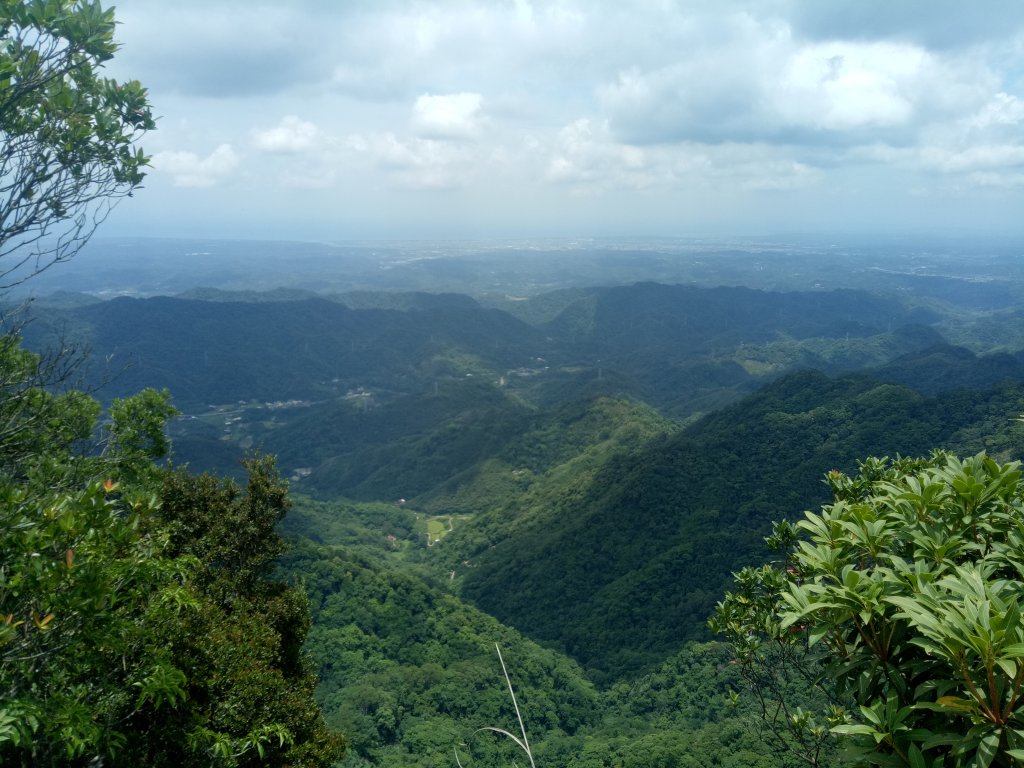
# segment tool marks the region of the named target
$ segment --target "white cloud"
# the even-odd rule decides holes
[[[684,189],[735,189],[749,192],[797,190],[819,183],[823,174],[817,169],[793,158],[789,150],[768,144],[725,143],[712,145],[689,142],[640,147],[616,142],[607,122],[580,119],[564,127],[553,143],[544,176],[547,182],[570,185],[578,193],[595,194],[622,189],[666,191]]]
[[[458,93],[438,95],[424,94],[418,97],[413,107],[412,124],[418,136],[433,139],[472,139],[478,136],[482,128],[483,118],[481,114],[482,96],[477,93],[462,92]]]
[[[662,51],[663,61],[651,67],[627,67],[597,89],[600,103],[619,141],[648,144],[694,141],[708,143],[735,142],[846,146],[882,141],[898,145],[914,142],[925,130],[961,121],[983,107],[999,89],[999,77],[977,52],[940,54],[908,42],[835,40],[811,44],[794,37],[790,26],[775,19],[738,14],[717,19],[713,46],[697,34],[708,35],[706,27],[679,25],[677,52]]]
[[[175,186],[184,187],[211,187],[225,180],[240,165],[240,159],[230,144],[221,144],[203,159],[193,152],[181,151],[172,151],[160,152],[153,157],[153,165],[156,170],[172,174]]]
[[[616,78],[599,86],[597,93],[617,139],[631,143],[656,144],[663,142],[753,140],[765,139],[765,131],[777,129],[769,123],[771,106],[765,97],[765,86],[772,74],[778,72],[793,47],[788,28],[774,21],[756,19],[747,14],[725,14],[707,28],[695,17],[674,19],[669,28],[675,31],[675,39],[665,40],[649,66],[631,66],[620,70]]]
[[[545,180],[556,183],[568,183],[592,193],[615,186],[644,188],[669,181],[671,167],[650,162],[650,151],[637,147],[618,144],[612,138],[606,121],[597,122],[582,117],[561,129],[554,144],[544,175]]]
[[[945,172],[972,172],[1024,167],[1024,145],[981,145],[971,147],[958,151],[936,147],[925,147],[920,154],[921,160],[926,167]]]
[[[973,128],[984,129],[996,126],[1016,126],[1024,121],[1024,100],[1004,92],[999,92],[994,95],[984,106],[966,120],[966,124]]]
[[[391,132],[379,134],[357,134],[349,137],[346,143],[348,148],[380,170],[385,171],[400,187],[438,189],[464,186],[474,180],[479,164],[471,147],[463,144],[419,138],[401,139]]]
[[[300,153],[315,148],[320,137],[320,132],[315,124],[305,121],[294,115],[289,115],[284,117],[277,126],[269,129],[253,131],[253,143],[259,150],[278,153]]]
[[[922,172],[933,176],[972,178],[972,185],[982,179],[997,179],[1024,172],[1024,144],[1014,143],[994,143],[978,144],[949,142],[945,144],[934,143],[922,146],[895,147],[882,144],[852,148],[843,159],[844,164],[857,163],[872,164],[888,168],[895,174],[904,174],[908,172]]]
[[[929,62],[926,52],[914,46],[885,43],[879,44],[831,43],[800,48],[790,56],[778,77],[773,99],[780,121],[785,124],[839,131],[867,127],[884,127],[906,124],[913,116],[918,83]]]
[[[1008,0],[992,0],[999,12],[983,13],[951,0],[934,10],[932,0],[906,0],[865,11],[863,0],[682,0],[449,2],[445,0],[375,0],[371,2],[182,0],[172,8],[159,0],[132,0],[120,14],[119,38],[124,46],[110,66],[112,76],[142,79],[162,117],[159,131],[145,138],[157,170],[182,187],[232,183],[232,194],[223,196],[226,211],[244,197],[253,216],[308,216],[308,204],[286,188],[324,189],[324,210],[336,210],[371,193],[406,200],[397,189],[472,188],[473,196],[435,195],[430,200],[546,200],[552,212],[571,196],[601,196],[593,205],[620,212],[624,232],[652,210],[679,210],[657,200],[714,198],[724,217],[741,218],[732,196],[757,201],[746,211],[777,211],[781,227],[800,228],[809,220],[790,192],[814,187],[814,202],[850,199],[855,185],[862,200],[899,199],[909,189],[984,191],[989,198],[1019,196],[1024,118],[1024,10]],[[181,53],[167,30],[198,29]],[[207,154],[172,150],[209,146],[209,136],[226,143]],[[460,211],[435,201],[439,215],[460,224]],[[240,157],[243,149],[260,155],[258,165]],[[834,222],[854,214],[836,204]],[[162,194],[156,183],[144,196]]]

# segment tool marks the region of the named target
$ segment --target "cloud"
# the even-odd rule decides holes
[[[917,43],[935,49],[945,49],[974,45],[981,41],[1014,35],[1024,28],[1024,6],[1017,0],[987,0],[984,8],[957,0],[901,0],[897,2],[860,0],[796,0],[789,11],[789,17],[800,35],[819,40],[893,40]]]
[[[581,75],[564,65],[572,60],[579,67],[589,38],[593,38],[604,25],[604,13],[574,2],[520,3],[381,2],[374,5],[374,13],[352,12],[334,29],[332,83],[339,92],[361,99],[403,101],[423,93],[485,92],[484,85],[514,73],[521,82],[540,85],[554,77],[556,81],[575,80]]]
[[[476,138],[480,132],[483,120],[481,115],[482,97],[477,93],[462,92],[453,94],[439,95],[423,94],[417,98],[413,108],[412,123],[417,135],[424,138],[461,140]]]
[[[914,46],[883,43],[876,44],[831,43],[800,48],[790,55],[773,82],[774,119],[785,126],[802,126],[833,131],[843,131],[868,127],[881,128],[904,125],[914,116],[916,86],[928,64],[928,53]]]
[[[575,185],[593,192],[617,186],[643,188],[670,181],[671,167],[651,163],[648,151],[640,148],[618,144],[612,140],[607,122],[596,123],[588,118],[581,118],[560,129],[543,177],[550,182]]]
[[[116,59],[118,68],[123,65],[150,88],[205,98],[241,98],[273,95],[329,77],[329,66],[325,59],[330,49],[331,24],[310,24],[308,16],[312,9],[303,9],[300,3],[226,3],[221,0],[199,3],[181,0],[172,4],[155,0],[138,0],[117,6],[118,38],[123,39],[129,31],[130,38]]]
[[[929,127],[962,119],[984,105],[998,89],[999,78],[979,56],[938,55],[916,44],[901,42],[832,41],[808,44],[795,39],[786,23],[740,15],[720,22],[714,48],[683,35],[676,60],[649,69],[629,68],[598,88],[600,103],[618,140],[626,143],[649,144],[694,141],[707,143],[742,142],[841,147],[882,141],[899,145],[912,143]]]
[[[937,147],[926,147],[920,151],[921,162],[925,167],[945,172],[961,172],[996,171],[1002,169],[1024,168],[1024,145],[1014,144],[1011,145],[990,145],[974,146],[958,151]]]
[[[588,119],[579,119],[564,127],[559,133],[550,154],[544,177],[550,183],[569,185],[579,193],[598,194],[614,190],[734,189],[752,192],[802,189],[820,182],[822,175],[818,169],[794,158],[787,149],[765,144],[724,143],[709,145],[692,142],[639,147],[617,143],[607,122],[596,123]]]
[[[264,130],[254,130],[253,135],[253,144],[260,150],[277,153],[300,153],[315,148],[320,137],[320,131],[314,123],[304,121],[292,114],[284,117],[276,127]]]
[[[393,133],[388,132],[380,134],[356,134],[349,137],[346,144],[350,150],[376,168],[388,174],[392,180],[402,187],[422,189],[440,189],[466,186],[476,178],[476,171],[479,167],[476,154],[465,144],[418,138],[400,139]]]
[[[678,19],[674,25],[675,37],[659,45],[658,58],[646,66],[635,65],[620,70],[615,78],[600,85],[597,91],[600,105],[610,121],[613,132],[620,141],[637,144],[688,141],[712,142],[762,139],[768,126],[764,88],[767,73],[778,71],[792,45],[785,25],[757,19],[744,13],[717,18],[711,26],[704,26],[703,20],[691,17]]]
[[[427,196],[402,196],[400,189],[472,189],[472,195],[434,195],[432,209],[458,223],[460,211],[442,209],[453,200],[546,201],[554,219],[562,202],[586,208],[579,198],[592,197],[596,208],[620,203],[624,231],[655,211],[679,210],[663,200],[684,199],[735,214],[731,195],[749,200],[748,214],[785,213],[782,202],[800,197],[814,201],[899,199],[909,189],[977,191],[1019,199],[1024,117],[1024,5],[1017,0],[991,0],[983,12],[958,0],[678,0],[607,2],[603,0],[504,0],[487,4],[446,0],[291,0],[287,4],[268,0],[135,0],[118,8],[120,51],[107,68],[110,76],[138,78],[150,89],[161,127],[144,142],[155,157],[156,170],[181,187],[233,183],[225,208],[244,197],[267,207],[278,189],[281,214],[316,197],[330,211],[371,194],[425,206]],[[318,196],[288,193],[294,187],[331,190]],[[801,226],[807,215],[793,203],[790,220]],[[243,163],[242,150],[259,153],[259,163]],[[835,222],[855,213],[836,204]]]
[[[965,122],[969,127],[977,129],[1001,128],[1005,126],[1017,126],[1024,121],[1024,100],[1017,97],[1003,92],[997,93],[974,114],[967,118]]]
[[[221,144],[206,157],[202,158],[192,152],[182,151],[172,151],[160,152],[153,157],[153,165],[156,170],[171,174],[174,179],[174,185],[181,187],[212,187],[226,179],[240,165],[240,160],[230,144]]]
[[[977,172],[972,174],[968,177],[968,181],[974,186],[979,187],[987,187],[1001,189],[1005,189],[1024,188],[1024,172],[1007,173],[1005,172]]]

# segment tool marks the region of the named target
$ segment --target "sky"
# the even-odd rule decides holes
[[[436,0],[125,0],[117,4],[119,52],[106,70],[111,77],[140,80],[148,89],[159,127],[142,141],[153,162],[142,191],[123,203],[102,230],[107,234],[337,241],[423,238],[716,236],[795,233],[1024,233],[1024,7],[1020,0],[614,0],[498,0],[471,2]]]

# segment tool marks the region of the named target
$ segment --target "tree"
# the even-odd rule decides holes
[[[84,245],[118,199],[129,195],[141,184],[148,159],[137,144],[140,137],[155,126],[145,90],[136,80],[122,83],[101,76],[101,69],[115,54],[113,9],[104,9],[98,0],[0,0],[0,290],[18,284],[55,263],[70,259]]]
[[[168,534],[162,529],[143,529],[142,522],[155,514],[156,498],[144,487],[124,488],[109,477],[118,474],[119,454],[105,456],[77,452],[75,443],[91,434],[99,408],[97,403],[79,393],[56,397],[42,390],[18,389],[19,406],[8,415],[0,477],[0,665],[0,763],[7,765],[72,765],[96,757],[115,758],[129,741],[125,722],[136,713],[176,706],[183,702],[185,678],[153,639],[153,626],[176,620],[182,610],[195,602],[186,583],[195,562],[165,556]],[[0,356],[1,379],[14,366],[24,375],[35,370],[30,353]],[[127,412],[137,413],[143,403],[167,409],[166,399],[150,392],[124,402]],[[0,393],[0,412],[7,405],[8,393]],[[125,463],[135,467],[139,457],[131,454]],[[150,462],[161,455],[155,449],[146,456]]]
[[[142,526],[167,535],[163,556],[193,564],[185,577],[193,605],[150,626],[152,642],[166,653],[166,661],[182,674],[182,702],[180,706],[136,709],[129,719],[131,734],[120,758],[125,765],[170,766],[289,766],[293,768],[323,768],[340,756],[343,740],[328,730],[313,695],[316,682],[302,648],[310,624],[308,602],[301,588],[271,578],[276,559],[285,546],[275,527],[289,507],[286,488],[280,480],[269,457],[246,460],[249,478],[246,488],[210,475],[194,476],[182,470],[162,471],[159,508]]]
[[[779,523],[769,541],[785,553],[782,561],[736,574],[736,589],[719,604],[711,626],[731,641],[738,662],[779,738],[813,764],[822,763],[822,748],[836,736],[850,749],[847,755],[855,764],[891,766],[1007,766],[1024,764],[1024,622],[1018,602],[1024,597],[1024,486],[1017,463],[1001,465],[982,454],[963,461],[939,452],[926,460],[866,460],[853,478],[834,470],[826,478],[835,500],[817,512],[808,512],[798,524]],[[818,713],[796,707],[795,690],[801,683],[820,693]]]
[[[313,698],[314,681],[300,648],[310,622],[302,591],[269,577],[283,543],[273,528],[287,509],[286,490],[267,461],[253,463],[247,492],[214,479],[193,479],[154,464],[169,452],[164,423],[175,413],[167,393],[151,390],[111,403],[106,428],[98,435],[99,404],[84,393],[63,390],[66,356],[46,362],[23,349],[11,330],[0,337],[0,764],[19,766],[284,766],[324,768],[340,756],[342,740],[327,730]],[[148,160],[135,143],[153,124],[145,91],[137,82],[117,83],[98,74],[114,53],[114,15],[95,0],[0,0],[0,291],[76,254],[117,200],[138,187]]]
[[[302,590],[270,577],[283,543],[274,527],[288,508],[287,493],[268,458],[249,462],[250,480],[244,492],[231,482],[158,467],[153,462],[167,453],[162,424],[173,412],[166,394],[150,390],[113,403],[103,452],[78,451],[75,444],[93,433],[99,404],[79,392],[63,396],[20,390],[21,405],[8,421],[11,426],[0,479],[0,764],[17,766],[120,765],[183,766],[285,766],[323,768],[338,758],[343,742],[327,730],[313,696],[315,681],[301,647],[310,623]],[[0,359],[0,369],[16,366],[32,379],[32,355],[20,352]],[[6,397],[0,390],[0,414]]]
[[[162,532],[141,533],[138,522],[153,511],[154,501],[140,486],[127,493],[111,478],[159,457],[166,446],[138,444],[130,457],[124,438],[151,425],[142,415],[147,410],[161,425],[170,412],[166,396],[153,392],[120,404],[128,413],[114,420],[109,456],[98,456],[81,449],[91,441],[101,407],[82,392],[57,392],[75,361],[62,353],[45,361],[24,350],[9,327],[0,342],[0,590],[0,760],[5,764],[69,764],[95,756],[114,756],[125,742],[123,723],[126,713],[181,701],[181,674],[166,665],[160,654],[142,651],[153,614],[189,602],[182,582],[189,563],[160,556],[167,536]],[[0,0],[0,289],[8,288],[75,254],[116,201],[140,185],[147,159],[134,143],[153,123],[144,89],[136,82],[122,84],[100,77],[101,66],[115,54],[113,12],[89,0]]]

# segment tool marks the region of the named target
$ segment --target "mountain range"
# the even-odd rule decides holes
[[[630,752],[608,734],[625,721],[638,740],[658,740],[650,722],[627,713],[642,687],[668,665],[699,669],[702,683],[723,691],[733,684],[707,633],[705,621],[737,569],[772,558],[762,541],[774,520],[793,518],[827,500],[822,475],[833,468],[851,472],[866,455],[920,455],[937,448],[1009,458],[1022,455],[1024,435],[1014,417],[1024,411],[1024,355],[1007,344],[1020,336],[1020,319],[1013,309],[976,310],[932,296],[850,290],[792,291],[639,283],[596,288],[575,287],[504,302],[457,294],[193,290],[184,295],[105,300],[64,295],[38,300],[23,335],[38,350],[56,342],[92,352],[82,382],[106,401],[147,387],[168,388],[183,414],[170,425],[175,463],[236,475],[240,456],[254,450],[273,453],[291,483],[295,506],[285,525],[297,544],[281,568],[306,582],[315,608],[309,650],[321,673],[321,699],[334,725],[350,733],[355,750],[349,764],[430,763],[474,716],[500,717],[500,697],[482,696],[478,676],[491,662],[489,642],[513,649],[530,681],[523,699],[545,725],[542,752],[567,755],[593,742],[628,764]],[[683,756],[708,720],[672,721],[692,738],[659,747]],[[768,754],[741,736],[751,765]],[[710,749],[730,753],[724,731],[715,730]],[[477,746],[477,757],[499,759],[494,747]],[[727,722],[734,716],[716,705],[705,708]],[[545,693],[543,679],[561,681]]]

